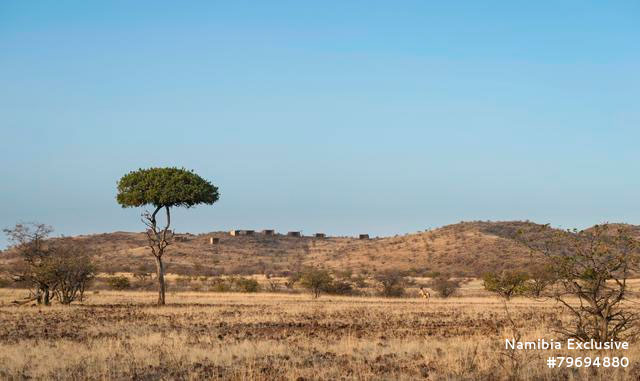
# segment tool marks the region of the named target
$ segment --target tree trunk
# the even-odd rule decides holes
[[[164,271],[164,267],[160,256],[156,256],[157,277],[158,285],[158,292],[159,292],[157,304],[159,306],[165,305],[165,288]]]
[[[47,288],[45,288],[43,295],[43,299],[44,305],[49,306],[50,304],[50,296],[49,289]]]

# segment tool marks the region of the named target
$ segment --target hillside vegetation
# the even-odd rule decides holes
[[[531,261],[530,251],[516,240],[517,231],[540,226],[529,222],[512,221],[508,222],[463,222],[428,231],[398,236],[361,240],[356,237],[330,237],[324,238],[302,237],[290,237],[283,235],[265,236],[258,232],[250,236],[232,236],[225,232],[216,232],[196,235],[188,234],[178,234],[179,239],[169,247],[166,259],[169,273],[186,274],[268,274],[281,275],[307,266],[324,267],[329,269],[364,274],[372,274],[388,269],[404,270],[418,276],[428,276],[434,273],[444,273],[456,276],[478,276],[488,271],[525,268]],[[102,272],[134,272],[146,266],[151,271],[153,264],[149,257],[145,233],[115,232],[73,237],[73,239],[86,244],[94,253],[95,260]],[[2,262],[10,262],[17,259],[10,250],[2,254]],[[634,234],[640,236],[640,227],[631,226]],[[211,237],[219,238],[219,242],[212,245],[208,242]]]

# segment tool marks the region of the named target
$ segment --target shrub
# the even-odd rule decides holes
[[[232,291],[231,285],[224,278],[216,277],[211,280],[212,287],[212,291],[217,292],[228,292]]]
[[[584,230],[554,231],[546,224],[534,230],[519,232],[519,240],[532,250],[532,254],[539,258],[539,264],[548,266],[544,273],[552,270],[551,280],[557,282],[548,294],[565,307],[572,320],[568,325],[556,327],[558,333],[584,341],[593,340],[597,342],[625,340],[637,337],[640,317],[636,307],[625,302],[630,296],[628,280],[637,273],[640,262],[639,250],[640,244],[632,229],[623,225],[613,225],[603,224]]]
[[[299,272],[293,272],[287,276],[287,280],[285,283],[286,288],[291,290],[298,281],[300,281],[301,275]]]
[[[9,286],[11,282],[8,279],[4,278],[0,278],[0,288],[4,288]]]
[[[14,228],[3,230],[8,236],[22,260],[13,270],[17,270],[12,276],[16,281],[25,284],[33,290],[33,298],[39,304],[49,305],[52,294],[63,304],[69,304],[77,298],[82,299],[85,288],[94,277],[96,269],[86,248],[68,239],[63,239],[52,242],[45,240],[53,230],[50,226],[34,223],[31,224],[17,224]]]
[[[187,276],[179,276],[175,281],[177,285],[184,287],[190,285],[192,280],[191,277]]]
[[[300,282],[303,287],[309,289],[313,294],[315,298],[318,298],[321,292],[326,292],[332,286],[333,279],[329,272],[325,270],[315,269],[308,269],[303,272],[300,278]]]
[[[107,281],[108,284],[112,289],[117,290],[122,290],[129,289],[131,285],[129,279],[125,276],[113,276],[115,277],[110,277]]]
[[[68,244],[58,246],[55,251],[55,254],[49,259],[51,276],[57,283],[54,289],[54,294],[60,303],[67,305],[78,299],[82,301],[84,296],[84,292],[86,288],[95,277],[96,268],[93,264],[89,255],[87,255],[84,248],[77,245]]]
[[[326,291],[328,294],[341,295],[354,295],[354,290],[352,284],[348,282],[344,281],[336,281],[328,285]]]
[[[243,278],[241,277],[233,279],[234,289],[239,292],[246,292],[251,293],[258,292],[260,288],[259,283],[255,279],[247,278]]]
[[[392,270],[388,270],[378,274],[375,278],[380,284],[382,288],[380,294],[385,297],[400,297],[404,296],[405,292],[405,287],[406,281],[403,275],[400,271]]]
[[[499,273],[495,272],[485,274],[483,278],[484,283],[484,288],[488,291],[496,293],[508,300],[514,296],[521,295],[526,292],[526,282],[528,278],[526,273],[518,271],[503,271]]]
[[[525,286],[525,293],[530,296],[536,298],[543,296],[545,289],[555,283],[557,275],[552,266],[547,264],[548,265],[538,265],[532,266],[529,272],[529,278]]]
[[[367,287],[366,277],[365,279],[365,277],[361,275],[356,275],[358,276],[353,277],[353,281],[356,287],[359,288],[363,288]]]
[[[441,297],[446,298],[451,296],[455,294],[460,287],[460,282],[456,280],[452,280],[444,276],[442,276],[437,278],[432,282],[431,287]]]

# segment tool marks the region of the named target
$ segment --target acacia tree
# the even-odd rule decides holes
[[[329,272],[321,269],[309,268],[301,274],[300,281],[301,285],[311,291],[315,298],[319,297],[321,292],[328,290],[333,282],[333,278]]]
[[[586,341],[593,339],[597,341],[615,340],[633,337],[637,332],[636,324],[640,316],[634,309],[623,303],[629,293],[627,280],[640,270],[640,261],[639,242],[634,239],[627,228],[602,224],[586,230],[553,231],[546,225],[533,231],[519,232],[520,240],[535,253],[541,256],[553,273],[554,284],[551,288],[550,296],[563,305],[573,317],[572,326],[562,327],[558,330],[567,336]]]
[[[14,244],[13,249],[22,257],[23,261],[15,265],[11,271],[14,281],[28,283],[32,289],[30,297],[18,304],[23,304],[35,299],[38,304],[50,305],[52,296],[56,297],[60,303],[67,305],[78,299],[82,300],[85,288],[95,275],[95,267],[91,260],[91,256],[86,248],[70,239],[60,239],[52,240],[46,239],[53,230],[50,226],[36,223],[20,223],[9,229],[4,229],[10,240]]]
[[[13,244],[15,248],[22,258],[23,262],[15,267],[10,271],[14,281],[20,281],[25,282],[31,285],[33,298],[39,304],[43,303],[49,306],[52,291],[55,287],[55,280],[51,275],[49,268],[49,260],[52,254],[51,248],[44,243],[54,229],[50,226],[38,223],[20,223],[11,228],[2,229]]]
[[[483,285],[486,290],[497,294],[502,297],[507,301],[515,296],[524,294],[526,290],[526,284],[528,277],[526,273],[519,271],[510,271],[506,270],[501,272],[486,273],[483,277]]]
[[[142,215],[142,221],[147,227],[148,244],[155,259],[159,294],[157,305],[165,305],[164,265],[162,259],[165,249],[172,243],[173,234],[170,230],[171,219],[170,214],[171,207],[182,207],[189,208],[199,204],[214,204],[219,198],[218,188],[192,171],[181,168],[160,168],[140,169],[124,175],[117,184],[117,201],[123,208],[150,205],[154,208],[153,212],[145,211]],[[158,225],[157,214],[164,209],[166,214],[166,221],[164,227]]]

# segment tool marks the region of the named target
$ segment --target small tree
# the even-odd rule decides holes
[[[443,298],[447,298],[454,295],[460,287],[460,282],[457,280],[452,280],[445,276],[441,276],[432,281],[431,288],[437,292],[439,296]]]
[[[69,242],[55,248],[55,252],[50,259],[50,266],[51,276],[56,282],[56,286],[54,292],[57,299],[61,304],[67,305],[78,299],[82,301],[86,287],[95,277],[96,269],[85,249],[81,246]]]
[[[321,292],[325,291],[330,288],[333,281],[331,274],[327,270],[315,269],[311,268],[304,271],[301,275],[300,280],[300,284],[311,291],[315,298],[319,297]]]
[[[131,172],[121,178],[117,186],[117,202],[123,207],[138,207],[150,205],[155,208],[153,212],[145,212],[142,216],[142,221],[147,227],[148,244],[155,259],[158,285],[158,305],[165,305],[165,288],[163,256],[165,249],[173,242],[173,233],[169,230],[171,222],[170,213],[170,207],[183,207],[188,208],[201,204],[214,204],[219,198],[218,188],[191,171],[175,168],[150,168]],[[157,215],[164,208],[166,215],[166,223],[163,228],[158,226]]]
[[[545,290],[556,282],[556,277],[555,270],[549,265],[533,264],[528,272],[528,280],[525,285],[525,294],[534,298],[539,298],[545,296]]]
[[[334,280],[326,290],[327,294],[340,295],[353,295],[354,293],[353,285],[349,282],[344,280]]]
[[[299,282],[301,277],[301,273],[297,271],[288,275],[286,282],[285,280],[285,285],[287,289],[292,290],[293,290],[295,283]]]
[[[546,265],[554,271],[555,284],[551,292],[551,297],[562,304],[573,317],[572,325],[568,327],[560,327],[559,331],[569,337],[584,341],[594,340],[602,342],[632,337],[638,332],[636,322],[640,319],[640,315],[632,308],[623,304],[629,291],[627,282],[631,275],[640,269],[640,243],[630,235],[629,229],[623,226],[612,226],[604,224],[585,230],[554,231],[546,225],[532,231],[520,232],[520,240],[531,249],[533,253],[540,256]]]
[[[68,239],[47,240],[48,236],[53,230],[50,226],[34,223],[18,224],[13,228],[4,230],[14,244],[14,248],[19,253],[23,260],[12,272],[14,281],[25,282],[31,286],[32,300],[36,300],[40,304],[50,305],[51,297],[55,296],[58,301],[63,304],[69,304],[78,298],[82,299],[87,284],[94,278],[96,269],[87,253],[86,248]]]
[[[519,271],[503,271],[499,273],[488,273],[483,276],[484,288],[488,291],[496,293],[507,300],[514,296],[521,295],[525,292],[526,289],[525,284],[528,278],[526,273]]]
[[[386,270],[376,275],[375,278],[381,285],[381,295],[387,297],[400,297],[404,295],[405,291],[405,279],[403,275],[400,271],[394,270]]]
[[[49,261],[52,251],[50,247],[45,241],[53,230],[51,226],[38,223],[20,223],[11,228],[3,229],[9,240],[13,244],[13,248],[18,252],[23,262],[12,269],[11,274],[14,281],[28,283],[31,287],[31,293],[38,304],[50,305],[50,299],[56,284],[55,279],[51,277],[50,265]]]

